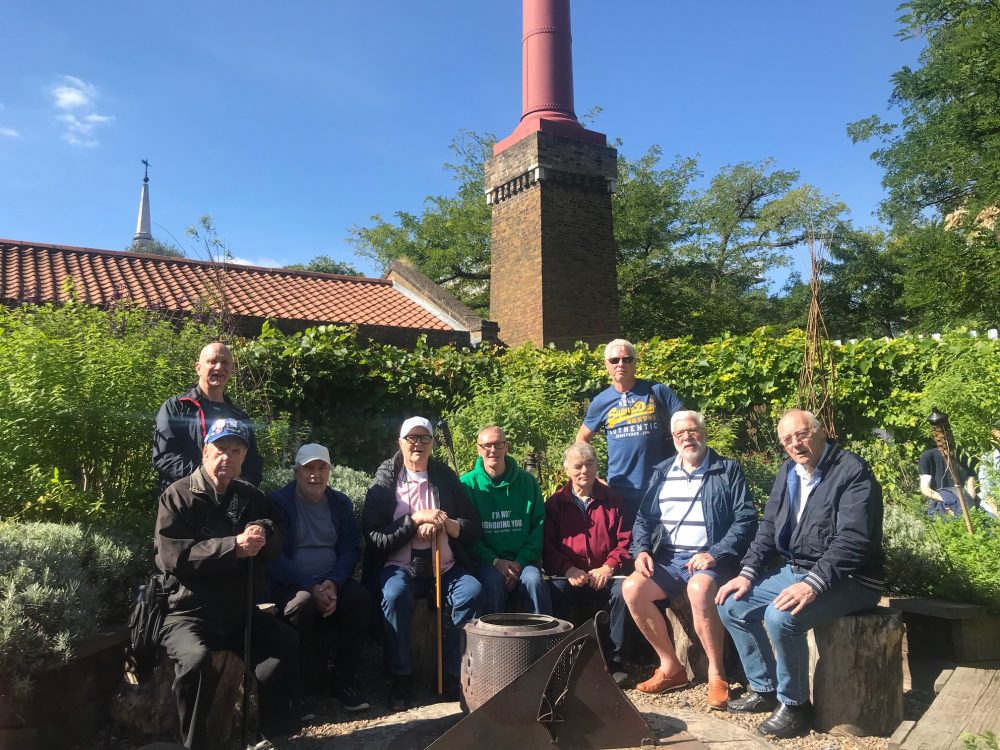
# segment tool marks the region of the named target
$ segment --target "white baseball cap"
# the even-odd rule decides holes
[[[400,430],[399,437],[402,438],[406,436],[413,428],[418,427],[425,428],[432,437],[434,433],[432,424],[428,419],[421,417],[411,417],[403,422]]]
[[[303,466],[314,460],[322,460],[328,465],[332,467],[329,451],[325,446],[314,443],[302,445],[296,455],[295,466]]]

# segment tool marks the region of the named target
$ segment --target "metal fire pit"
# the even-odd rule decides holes
[[[461,680],[464,696],[470,712],[476,709],[525,672],[535,662],[566,637],[574,626],[569,622],[545,615],[510,613],[501,613],[484,616],[465,625],[466,646],[462,664]]]

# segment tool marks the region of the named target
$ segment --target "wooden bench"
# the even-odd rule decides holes
[[[883,606],[870,611],[842,617],[809,632],[811,694],[815,708],[814,729],[826,732],[844,732],[857,736],[888,736],[897,728],[903,717],[903,681],[902,658],[903,625],[900,613]]]
[[[960,750],[966,747],[960,736],[964,732],[978,734],[988,730],[995,731],[1000,725],[1000,672],[996,669],[983,669],[967,667],[960,667],[942,674],[937,686],[938,696],[919,721],[903,721],[888,742],[888,750],[921,750],[928,747],[937,750]]]

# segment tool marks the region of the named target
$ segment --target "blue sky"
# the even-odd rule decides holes
[[[346,242],[349,227],[400,209],[419,212],[426,195],[452,192],[448,144],[462,128],[507,136],[519,120],[521,4],[518,0],[389,0],[269,2],[96,2],[0,0],[5,62],[0,68],[0,238],[124,250],[135,229],[143,157],[149,160],[154,237],[192,247],[183,230],[208,212],[237,258],[260,265],[284,265],[325,253],[375,274],[379,269],[356,257]],[[674,154],[698,155],[707,179],[722,165],[774,156],[778,168],[800,170],[802,179],[847,202],[856,223],[869,226],[882,193],[881,172],[869,159],[870,145],[853,145],[844,133],[847,122],[887,110],[891,72],[916,61],[920,42],[897,40],[896,3],[879,0],[729,2],[673,2],[669,0],[573,0],[576,109],[581,116],[597,104],[604,110],[592,127],[623,141],[622,152],[633,158],[659,143],[668,163]]]

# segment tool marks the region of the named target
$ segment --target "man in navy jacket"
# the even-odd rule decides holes
[[[370,615],[371,603],[367,591],[352,577],[360,557],[360,538],[350,498],[328,486],[331,467],[328,448],[315,443],[303,445],[298,451],[294,468],[294,481],[270,495],[271,501],[283,510],[287,520],[282,552],[268,568],[272,595],[282,617],[299,630],[304,687],[313,692],[326,682],[329,657],[334,653],[331,690],[349,712],[369,708],[368,700],[355,687],[356,662]]]
[[[827,439],[827,433],[814,415],[804,410],[787,411],[778,424],[778,438],[790,459],[781,466],[755,538],[743,559],[740,574],[720,588],[716,599],[723,622],[735,641],[750,686],[745,696],[728,702],[730,712],[773,711],[758,729],[758,733],[783,738],[802,735],[809,731],[812,709],[809,698],[807,630],[842,616],[876,606],[885,580],[882,546],[882,489],[864,460]]]

